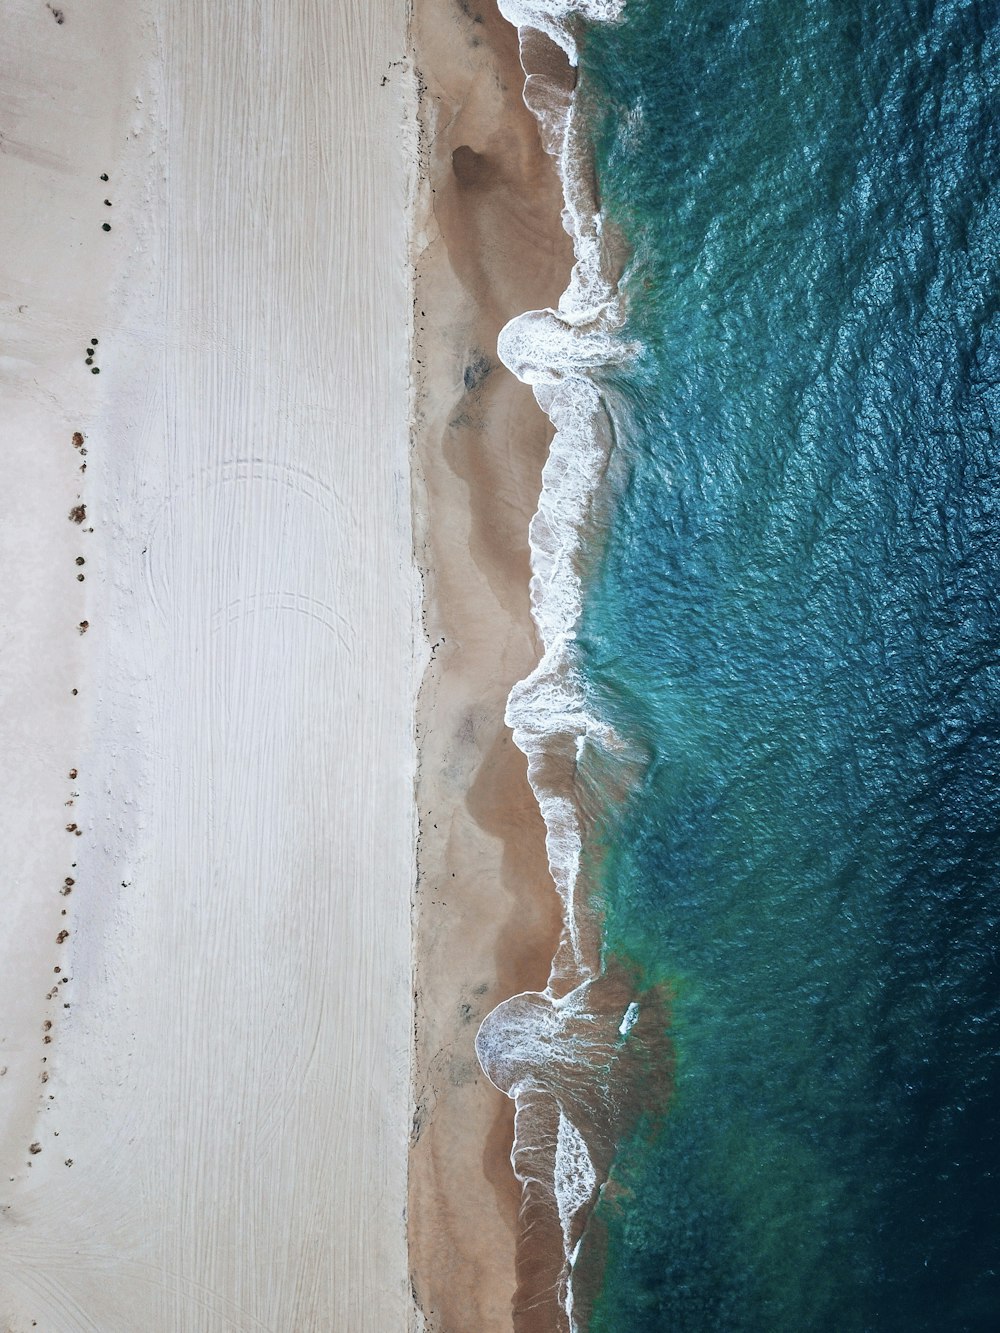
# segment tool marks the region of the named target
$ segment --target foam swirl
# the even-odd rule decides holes
[[[563,930],[545,991],[518,994],[499,1005],[482,1023],[475,1046],[485,1072],[516,1104],[512,1165],[523,1189],[514,1320],[516,1329],[574,1332],[573,1269],[586,1221],[613,1160],[615,1103],[621,1100],[622,1064],[635,1047],[636,1007],[626,981],[602,974],[600,924],[579,885],[586,832],[576,787],[578,767],[590,748],[613,755],[624,748],[609,725],[592,711],[577,660],[576,633],[582,609],[580,562],[593,501],[607,469],[612,434],[593,372],[633,356],[637,348],[623,339],[621,301],[594,185],[590,151],[572,81],[553,69],[552,42],[575,68],[579,23],[616,20],[622,12],[623,0],[500,0],[501,13],[519,29],[525,101],[538,120],[545,147],[555,160],[564,191],[563,224],[573,240],[575,265],[557,309],[528,311],[508,323],[497,340],[500,360],[533,391],[555,428],[537,511],[530,526],[532,612],[544,647],[541,661],[510,693],[505,718],[528,761],[528,775],[544,819],[550,871],[562,904]]]

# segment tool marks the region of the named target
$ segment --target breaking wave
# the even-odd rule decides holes
[[[593,372],[632,358],[638,349],[622,337],[623,316],[615,272],[617,265],[596,200],[591,152],[574,87],[579,23],[615,20],[622,12],[622,0],[570,0],[546,4],[500,0],[501,13],[518,28],[526,104],[538,120],[545,148],[556,161],[564,192],[563,224],[573,241],[575,261],[570,282],[556,309],[528,311],[508,323],[497,340],[500,359],[533,393],[555,428],[536,513],[530,525],[531,605],[544,650],[537,668],[511,690],[505,718],[527,759],[528,776],[545,822],[549,868],[562,904],[563,929],[545,990],[514,995],[486,1017],[476,1039],[477,1054],[489,1079],[516,1102],[513,1167],[522,1187],[514,1324],[519,1333],[572,1333],[579,1326],[574,1316],[573,1270],[586,1222],[607,1175],[637,1067],[660,1042],[662,1010],[644,1022],[630,977],[611,972],[602,960],[600,920],[581,881],[587,817],[577,786],[582,766],[603,761],[628,766],[628,747],[590,707],[577,659],[576,632],[582,609],[581,562],[592,526],[592,504],[607,470],[612,437],[609,421]]]

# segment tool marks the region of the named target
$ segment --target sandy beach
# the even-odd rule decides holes
[[[517,34],[495,9],[422,0],[408,22],[403,4],[270,7],[229,20],[148,0],[123,16],[104,0],[74,10],[16,3],[4,63],[0,206],[6,233],[1,308],[8,481],[0,674],[7,728],[0,813],[8,908],[0,981],[0,1144],[3,1154],[0,1314],[11,1333],[212,1330],[509,1330],[519,1189],[510,1168],[512,1106],[481,1073],[473,1043],[481,1018],[513,991],[543,985],[560,930],[537,805],[502,715],[508,692],[539,658],[528,606],[528,530],[552,429],[531,396],[497,360],[496,334],[513,314],[557,300],[572,263],[557,180],[522,97]]]
[[[536,122],[523,103],[517,33],[491,2],[457,8],[436,0],[421,0],[414,10],[415,60],[421,86],[421,191],[416,202],[414,245],[416,266],[415,539],[423,579],[425,627],[432,654],[418,709],[420,845],[415,924],[416,1045],[414,1138],[410,1181],[410,1242],[415,1298],[426,1328],[437,1333],[500,1333],[511,1328],[519,1186],[510,1167],[514,1106],[486,1078],[475,1059],[474,1038],[483,1016],[511,993],[544,985],[560,931],[559,904],[546,866],[543,821],[502,714],[510,687],[534,667],[539,650],[529,612],[528,528],[552,431],[530,393],[497,360],[497,333],[513,315],[557,301],[573,263],[570,242],[560,226],[561,190],[550,160],[543,151]]]
[[[423,667],[408,477],[408,341],[407,208],[414,139],[402,1],[270,4],[227,11],[146,0],[124,9],[105,0],[59,6],[15,0],[7,8],[0,128],[4,246],[0,315],[7,493],[0,536],[6,589],[0,614],[0,684],[4,705],[2,845],[6,909],[0,961],[1,1325],[12,1333],[402,1330],[409,1321],[405,1220],[411,1024],[410,895],[414,877],[413,700]]]

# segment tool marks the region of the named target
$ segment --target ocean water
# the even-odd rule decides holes
[[[629,968],[639,1009],[653,988],[668,996],[669,1057],[642,1065],[637,1110],[615,1141],[574,1259],[577,1327],[599,1332],[1000,1330],[1000,969],[1000,36],[1000,4],[940,0],[628,0],[619,18],[582,29],[577,101],[596,165],[602,213],[626,240],[621,363],[587,371],[611,420],[611,463],[597,485],[601,516],[576,563],[584,574],[573,652],[585,705],[629,750],[628,782],[592,819],[590,893],[600,907],[601,958]]]

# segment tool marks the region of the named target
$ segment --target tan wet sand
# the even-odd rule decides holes
[[[0,943],[0,1326],[8,1333],[290,1333],[388,1333],[409,1321],[405,1210],[411,1016],[409,901],[413,875],[413,700],[421,668],[408,475],[407,195],[413,140],[403,0],[269,0],[257,5],[12,0],[5,6],[0,97],[0,322],[5,474],[2,557],[0,819],[4,919]]]
[[[500,1001],[520,989],[544,987],[559,935],[559,904],[547,870],[542,820],[526,777],[526,764],[502,720],[507,693],[537,660],[538,648],[529,613],[528,522],[536,506],[551,429],[531,395],[496,359],[496,334],[512,315],[557,301],[573,263],[570,242],[560,226],[561,192],[552,164],[542,149],[535,120],[523,105],[517,35],[490,0],[417,0],[414,17],[415,60],[421,83],[421,193],[417,201],[415,538],[424,582],[425,625],[433,656],[419,704],[419,878],[415,914],[416,1047],[414,1128],[410,1172],[410,1251],[415,1298],[426,1328],[437,1333],[507,1333],[515,1285],[515,1228],[520,1192],[510,1166],[514,1108],[483,1076],[472,1045],[481,1019]]]

